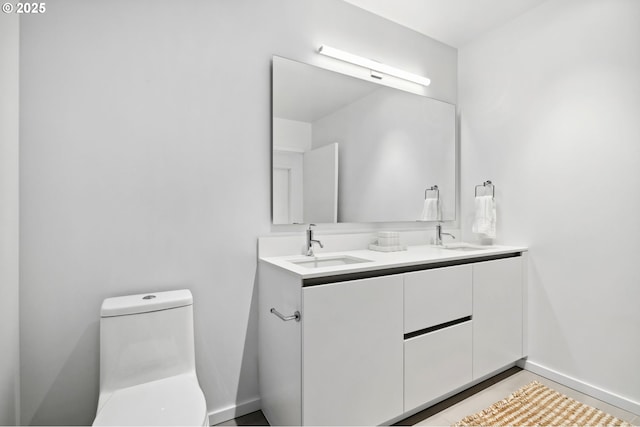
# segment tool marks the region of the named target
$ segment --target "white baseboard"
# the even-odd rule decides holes
[[[232,405],[225,408],[215,410],[209,413],[209,421],[210,425],[213,425],[254,412],[261,409],[260,398],[255,398],[240,403],[236,405]]]
[[[635,414],[640,414],[640,403],[606,390],[546,367],[534,362],[527,360],[522,360],[517,363],[522,368],[583,393],[615,406],[631,412]]]

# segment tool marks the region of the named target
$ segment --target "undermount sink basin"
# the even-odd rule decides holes
[[[473,251],[489,249],[492,247],[490,246],[486,246],[468,243],[462,242],[457,243],[450,243],[440,246],[444,249],[456,250],[461,251]]]
[[[340,266],[359,263],[372,262],[370,260],[348,256],[331,256],[329,257],[309,257],[308,259],[290,260],[291,263],[307,268],[318,268],[325,267]]]

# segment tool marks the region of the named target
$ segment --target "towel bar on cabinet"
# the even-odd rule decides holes
[[[270,308],[270,312],[275,315],[282,320],[285,321],[295,320],[296,322],[300,322],[301,315],[299,311],[295,311],[293,315],[287,316],[284,315],[279,312],[274,308]]]

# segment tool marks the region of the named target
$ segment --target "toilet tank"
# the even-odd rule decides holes
[[[186,373],[195,373],[192,295],[189,290],[171,291],[118,297],[105,299],[101,308],[100,333],[100,407],[112,391],[156,380]]]

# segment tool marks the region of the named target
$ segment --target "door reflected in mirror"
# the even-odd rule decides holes
[[[442,220],[455,220],[455,106],[441,101],[283,58],[273,56],[272,91],[273,89],[272,146],[273,150],[272,179],[272,216],[274,224],[352,222],[387,222],[416,221],[422,219],[425,189],[438,185]]]

